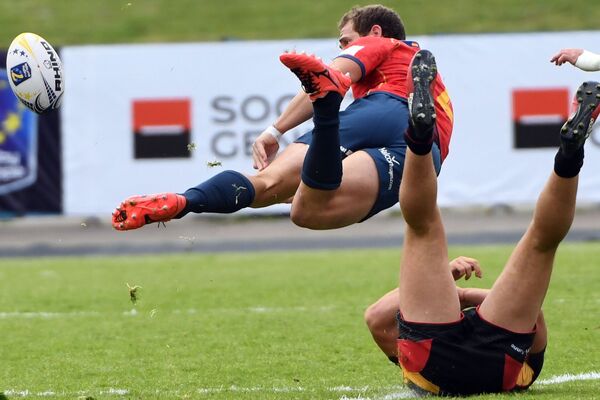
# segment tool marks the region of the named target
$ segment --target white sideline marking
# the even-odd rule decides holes
[[[384,396],[379,400],[386,400],[405,399],[418,398],[418,397],[414,392],[410,391],[402,391],[404,392],[400,392],[389,394]]]
[[[9,389],[4,391],[0,389],[0,394],[3,394],[8,397],[10,396],[17,397],[42,397],[65,396],[85,396],[87,393],[84,391],[79,391],[75,393],[66,393],[64,392],[60,393],[50,390],[45,391],[41,392],[32,392],[28,390],[21,390]],[[104,395],[118,395],[122,396],[131,393],[128,389],[109,388],[108,390],[104,390],[99,392],[99,394]]]
[[[125,316],[134,316],[138,315],[138,311],[134,308],[129,311],[124,311],[122,314]]]
[[[129,390],[125,389],[123,389],[109,388],[109,389],[105,391],[101,391],[100,394],[107,394],[124,395],[129,394]]]
[[[415,398],[419,397],[413,392],[408,390],[403,390],[403,391],[392,393],[381,397],[375,399],[379,400],[385,400],[408,399]],[[372,400],[372,397],[363,397],[362,395],[358,395],[358,397],[349,397],[344,395],[338,400]]]
[[[252,393],[252,392],[279,393],[284,393],[307,392],[305,388],[300,386],[296,387],[262,387],[258,386],[250,387],[240,387],[234,385],[226,387],[199,388],[195,391],[199,394],[211,394],[225,392]],[[586,373],[574,374],[565,374],[538,381],[533,385],[552,385],[575,381],[600,380],[600,371],[591,371]],[[29,390],[9,389],[0,389],[0,394],[4,394],[7,397],[32,397],[75,396],[88,395],[87,391],[81,391],[74,393],[56,392],[51,390],[47,390],[42,392],[33,392]],[[346,386],[337,386],[326,389],[331,392],[357,392],[358,397],[349,397],[345,394],[338,400],[371,400],[371,398],[361,395],[369,390],[369,386],[358,387]],[[378,400],[386,400],[407,399],[415,397],[415,393],[411,391],[401,390],[402,386],[397,385],[376,389],[380,390],[397,390],[399,391],[375,398]],[[106,395],[118,395],[122,396],[132,393],[127,389],[110,388],[99,392],[99,394]],[[158,390],[155,392],[166,395],[170,392],[162,392]]]
[[[257,387],[240,387],[233,385],[228,387],[202,388],[197,389],[197,393],[202,394],[210,394],[226,392],[240,392],[244,393],[255,392],[272,392],[279,393],[300,392],[304,392],[306,389],[302,387],[273,387],[269,388]]]
[[[31,393],[27,390],[21,390],[9,389],[2,392],[5,396],[16,396],[25,397],[30,395]]]
[[[330,391],[337,392],[365,392],[369,389],[368,385],[361,388],[355,388],[348,386],[338,386],[327,389]]]
[[[265,313],[305,312],[329,312],[334,310],[335,306],[306,307],[302,306],[288,307],[272,307],[257,306],[253,307],[248,307],[228,309],[213,308],[209,308],[205,310],[191,308],[183,310],[179,309],[174,309],[169,313],[179,315],[183,314],[192,315],[207,311],[211,312],[218,311],[228,312],[233,311],[244,313],[248,312],[260,314]],[[30,319],[71,318],[76,317],[98,317],[96,316],[115,314],[110,312],[86,311],[59,312],[45,311],[26,312],[16,311],[0,311],[0,319],[17,319],[15,318]],[[131,310],[127,310],[120,313],[123,317],[134,317],[142,313],[133,307]],[[150,311],[150,317],[154,317],[155,312]]]
[[[309,311],[328,312],[334,310],[335,306],[308,307],[301,306],[293,307],[269,307],[258,306],[252,307],[247,308],[248,311],[256,313],[271,313],[294,312],[304,312]]]
[[[571,374],[567,374],[556,376],[546,379],[538,381],[534,384],[541,385],[550,385],[573,381],[594,380],[600,379],[600,372],[596,371],[592,371],[590,372],[577,374],[575,375]]]
[[[48,319],[51,318],[76,317],[95,316],[100,315],[100,313],[91,311],[60,312],[49,312],[42,311],[38,312],[0,312],[0,319],[19,318],[31,319],[36,318]]]

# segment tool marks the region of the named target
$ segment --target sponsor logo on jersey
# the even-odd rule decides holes
[[[384,157],[389,166],[388,171],[389,178],[387,190],[391,190],[393,186],[394,176],[394,164],[399,165],[400,165],[400,161],[399,163],[395,158],[395,156],[392,156],[389,152],[387,148],[384,147],[379,149],[379,150]]]
[[[526,354],[525,350],[522,349],[514,344],[511,344],[510,347],[514,350],[520,354],[524,355]]]

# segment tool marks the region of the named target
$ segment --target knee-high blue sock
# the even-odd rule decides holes
[[[249,180],[243,175],[235,171],[227,170],[216,175],[199,185],[189,189],[183,194],[187,201],[186,205],[183,211],[174,218],[180,218],[190,212],[199,213],[207,212],[216,213],[232,213],[249,206],[254,199],[255,193],[255,189]]]
[[[330,92],[323,98],[317,100],[313,103],[314,115],[313,114],[314,127],[311,142],[305,158],[302,170],[302,181],[309,187],[322,190],[332,190],[336,189],[340,186],[342,177],[342,159],[340,151],[339,128],[339,108],[342,100],[342,96],[335,92]]]

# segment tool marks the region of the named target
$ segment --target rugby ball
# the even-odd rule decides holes
[[[8,50],[6,62],[6,69],[10,86],[13,92],[20,101],[31,110],[39,114],[58,108],[61,102],[64,91],[64,81],[62,65],[61,61],[53,47],[43,38],[33,33],[21,33],[12,42]]]

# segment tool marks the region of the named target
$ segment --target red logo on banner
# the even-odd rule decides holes
[[[514,148],[556,147],[559,143],[559,137],[558,132],[569,116],[569,88],[554,88],[552,89],[515,89],[512,94],[513,106]]]
[[[135,158],[174,158],[191,157],[188,147],[190,143],[191,121],[191,100],[187,99],[152,99],[134,100],[132,108],[133,116],[133,128],[135,148]]]

